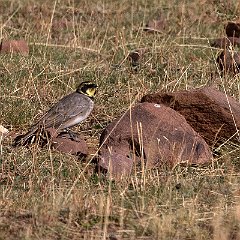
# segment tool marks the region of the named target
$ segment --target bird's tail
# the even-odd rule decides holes
[[[14,140],[13,146],[27,146],[34,143],[34,144],[36,143],[41,145],[45,145],[49,140],[51,137],[53,133],[44,128],[46,127],[39,125],[34,125],[31,130],[25,134],[17,136]]]
[[[13,145],[14,147],[19,146],[25,146],[30,144],[34,142],[35,142],[36,138],[36,135],[37,129],[33,129],[35,130],[32,130],[25,134],[17,136],[14,140]]]

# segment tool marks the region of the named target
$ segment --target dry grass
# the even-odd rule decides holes
[[[35,1],[31,0],[17,1],[1,0],[0,34],[4,38],[25,38],[30,44],[30,55],[26,57],[11,55],[1,55],[0,62],[0,109],[0,123],[13,131],[24,132],[46,110],[62,96],[72,91],[81,80],[93,80],[100,86],[94,112],[78,129],[85,137],[93,154],[97,150],[99,137],[102,130],[108,123],[127,110],[130,105],[140,100],[143,95],[157,90],[166,91],[175,91],[179,89],[189,89],[205,85],[213,85],[240,99],[239,77],[220,78],[216,68],[215,59],[219,51],[209,47],[209,39],[223,36],[225,21],[237,19],[240,12],[239,1],[174,1],[153,1],[147,0],[130,1],[124,0],[90,1]],[[240,239],[239,179],[239,147],[227,143],[218,150],[221,154],[211,166],[194,168],[179,166],[172,170],[163,168],[146,172],[144,175],[134,176],[119,183],[112,182],[93,173],[94,166],[72,156],[47,149],[33,148],[11,148],[11,141],[1,142],[2,146],[0,178],[1,187],[0,208],[0,239],[168,239]],[[168,22],[168,30],[161,34],[148,34],[142,31],[142,27],[150,19],[156,18],[161,11]],[[136,74],[132,69],[126,57],[131,50],[144,47],[148,49]]]

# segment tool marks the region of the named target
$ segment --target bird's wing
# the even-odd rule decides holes
[[[86,114],[90,109],[90,101],[92,100],[85,96],[78,93],[73,93],[69,95],[68,95],[63,98],[55,105],[42,117],[38,123],[39,126],[39,124],[44,125],[45,128],[52,127],[58,128],[59,127],[67,121],[80,115],[88,117],[88,113],[86,116]]]

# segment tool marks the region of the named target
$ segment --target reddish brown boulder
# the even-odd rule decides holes
[[[233,47],[237,46],[235,47],[240,47],[240,38],[232,37],[223,37],[225,38],[221,38],[215,39],[209,44],[213,47],[225,49],[232,45]]]
[[[29,54],[29,48],[27,42],[24,40],[2,40],[2,41],[0,45],[0,53],[18,53],[23,55],[26,56]]]
[[[100,154],[99,166],[111,171],[113,175],[120,175],[124,173],[130,173],[133,167],[139,165],[143,168],[150,168],[160,166],[164,164],[171,166],[178,163],[191,163],[198,164],[208,162],[212,157],[211,151],[206,143],[192,128],[180,114],[170,108],[163,105],[148,103],[140,103],[134,107],[123,116],[109,124],[103,132],[100,138]]]
[[[234,22],[228,22],[227,26],[226,27],[226,33],[228,37],[232,37],[239,38],[240,36],[240,23]]]
[[[216,60],[217,64],[218,62],[219,68],[222,74],[224,74],[231,73],[236,74],[240,72],[240,53],[238,52],[231,51],[227,50],[223,50],[217,58]]]
[[[209,87],[205,87],[203,88],[197,89],[189,91],[184,91],[165,93],[160,93],[151,94],[147,95],[142,98],[141,102],[149,102],[161,104],[168,106],[177,111],[185,117],[187,121],[193,128],[197,132],[203,137],[209,145],[215,144],[218,145],[231,137],[231,141],[239,142],[238,129],[240,129],[240,104],[236,100],[229,96],[213,88]]]

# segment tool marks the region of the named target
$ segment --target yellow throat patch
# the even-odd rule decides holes
[[[96,88],[88,88],[86,91],[86,95],[90,96],[88,97],[93,97],[94,96],[96,92]]]

